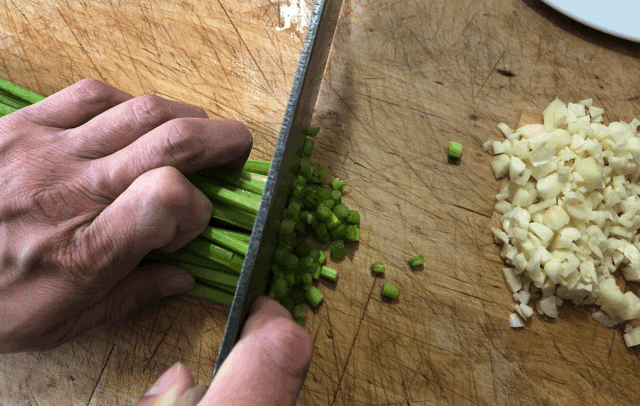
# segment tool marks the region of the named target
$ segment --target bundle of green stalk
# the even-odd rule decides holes
[[[304,130],[306,136],[300,168],[280,229],[277,248],[273,260],[269,297],[278,301],[294,315],[294,319],[303,326],[308,307],[305,302],[315,308],[325,299],[313,283],[322,277],[336,282],[338,271],[325,266],[327,255],[320,248],[330,247],[331,256],[338,259],[346,255],[346,244],[360,240],[360,214],[348,208],[342,201],[342,191],[346,183],[336,177],[325,187],[326,178],[324,169],[318,164],[312,165],[310,159],[318,129],[311,127]],[[229,173],[212,168],[187,176],[213,202],[212,219],[204,232],[174,253],[152,252],[144,259],[180,266],[195,277],[197,285],[187,294],[230,306],[233,299],[255,219],[267,179],[270,162],[249,159],[241,172]],[[0,77],[0,117],[44,99],[39,95]]]
[[[44,97],[0,77],[0,117],[5,116],[18,110],[19,109],[35,103],[44,99]]]
[[[194,288],[187,292],[189,295],[226,305],[231,305],[247,251],[250,235],[264,190],[270,163],[265,161],[248,160],[242,171],[230,173],[213,168],[202,170],[186,177],[210,199],[213,204],[212,215],[209,225],[200,235],[175,252],[169,253],[153,251],[147,255],[146,259],[179,266],[191,274],[197,280]]]

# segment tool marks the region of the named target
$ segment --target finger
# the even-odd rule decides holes
[[[126,146],[153,129],[170,120],[182,117],[207,118],[207,114],[200,108],[176,101],[170,101],[154,95],[146,95],[128,100],[114,107],[95,117],[83,125],[73,130],[69,135],[79,156],[86,159],[102,157],[113,153]]]
[[[147,172],[134,181],[131,185],[96,217],[89,226],[76,232],[71,252],[74,252],[78,268],[95,270],[91,277],[100,279],[109,278],[116,280],[124,275],[151,250],[161,248],[167,251],[174,251],[201,233],[209,223],[212,207],[211,203],[203,193],[189,182],[176,168],[164,167]]]
[[[62,128],[71,128],[82,124],[99,114],[115,106],[132,98],[131,95],[93,79],[84,79],[66,88],[33,105],[20,109],[17,113],[32,122],[44,126]]]
[[[154,129],[124,148],[111,155],[92,162],[93,170],[100,182],[100,190],[107,190],[112,194],[118,194],[140,175],[153,169],[165,166],[172,166],[184,173],[190,173],[203,168],[231,164],[242,166],[252,147],[252,138],[246,127],[241,122],[188,118],[181,118],[172,120]]]
[[[266,298],[260,298],[254,305],[240,339],[219,370],[209,390],[199,405],[201,406],[218,405],[251,406],[294,405],[306,376],[309,366],[313,349],[312,340],[308,333],[293,321],[287,311],[274,301]]]
[[[200,401],[206,393],[208,389],[208,387],[200,385],[196,385],[188,390],[179,398],[177,400],[172,406],[197,406]]]
[[[94,286],[83,291],[78,290],[73,294],[80,302],[76,307],[84,309],[60,324],[39,335],[37,339],[28,343],[28,348],[39,349],[51,348],[77,336],[87,330],[106,323],[117,323],[139,310],[154,304],[166,297],[186,292],[194,287],[195,281],[187,272],[176,266],[166,265],[153,265],[136,269],[111,287],[105,286],[106,294],[99,294]],[[67,314],[72,313],[74,309],[66,309]],[[103,282],[103,286],[108,284]]]
[[[176,363],[170,368],[157,380],[149,391],[137,402],[135,406],[157,406],[161,405],[174,406],[177,400],[187,393],[194,387],[195,382],[190,370],[180,363]]]

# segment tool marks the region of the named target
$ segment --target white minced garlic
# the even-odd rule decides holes
[[[495,241],[502,246],[500,255],[509,266],[502,269],[506,283],[515,300],[514,311],[508,318],[512,328],[521,328],[534,311],[556,319],[559,307],[565,299],[577,304],[593,304],[601,306],[593,315],[594,319],[609,328],[626,321],[640,320],[640,300],[632,291],[622,292],[613,277],[619,268],[626,281],[640,282],[640,184],[640,136],[637,131],[640,120],[602,124],[604,109],[592,105],[592,99],[566,104],[556,98],[543,112],[543,124],[525,125],[514,131],[502,122],[497,126],[506,139],[502,141],[488,141],[483,146],[484,150],[494,155],[492,166],[496,179],[509,176],[509,182],[496,197],[495,210],[501,214],[501,229],[492,228]],[[633,328],[629,323],[623,336],[627,347],[640,345],[640,327]],[[533,295],[537,299],[535,304],[528,304]]]

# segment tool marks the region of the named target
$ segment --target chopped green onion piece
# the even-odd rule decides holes
[[[355,225],[347,225],[346,228],[346,240],[352,242],[359,241],[360,237],[360,232],[359,228]]]
[[[292,298],[288,296],[284,298],[283,298],[281,302],[282,306],[286,308],[290,313],[293,313],[294,308],[295,304]]]
[[[299,269],[304,273],[309,272],[313,272],[311,271],[315,270],[315,265],[317,265],[317,261],[311,256],[305,256],[299,262]]]
[[[225,291],[203,283],[196,282],[195,286],[186,293],[190,295],[198,298],[215,302],[226,305],[231,305],[234,296],[235,295]]]
[[[331,209],[334,207],[335,203],[336,202],[332,199],[326,199],[321,203],[324,205],[328,208]]]
[[[311,157],[314,145],[314,140],[309,138],[307,138],[304,144],[302,153],[304,156]]]
[[[320,278],[321,272],[321,267],[322,267],[319,263],[315,268],[312,274],[314,280],[318,280]]]
[[[294,182],[294,187],[301,186],[301,187],[305,187],[306,185],[306,180],[304,176],[300,175],[299,174],[296,178],[296,179]]]
[[[346,224],[340,224],[340,225],[332,230],[332,235],[333,239],[338,240],[345,240],[347,236],[346,228],[347,228]]]
[[[282,235],[291,235],[294,233],[296,221],[295,221],[291,219],[285,219],[281,222],[280,233]]]
[[[348,216],[350,212],[350,211],[346,205],[341,203],[341,204],[336,205],[333,209],[333,213],[337,216],[340,221],[345,221]]]
[[[304,197],[304,187],[302,186],[296,186],[293,191],[291,195],[297,199],[300,199]]]
[[[321,244],[325,244],[331,241],[331,236],[327,233],[324,234],[316,236],[317,241]]]
[[[321,203],[322,204],[319,204],[316,210],[316,212],[317,216],[320,221],[325,222],[329,221],[331,218],[332,213],[330,208],[329,208],[325,205]]]
[[[279,264],[272,264],[272,273],[277,277],[283,274],[283,271]]]
[[[346,184],[347,183],[338,178],[334,178],[330,181],[330,185],[332,189],[337,190],[342,190]]]
[[[399,295],[399,292],[397,288],[392,284],[386,281],[383,285],[382,291],[382,295],[391,299],[397,299]]]
[[[269,170],[271,162],[266,161],[254,160],[248,159],[245,163],[243,170],[249,172],[256,173],[264,175],[268,175]]]
[[[337,280],[338,276],[338,271],[334,269],[330,268],[326,266],[322,266],[321,271],[321,276],[325,278],[329,279],[335,282]]]
[[[300,303],[300,304],[295,305],[293,315],[294,319],[303,319],[306,317],[308,306],[304,303]]]
[[[449,157],[455,159],[459,159],[461,155],[462,149],[462,145],[459,143],[451,141],[449,145],[448,154]]]
[[[313,168],[310,162],[309,158],[305,157],[301,159],[300,166],[300,175],[302,175],[307,181],[308,182],[310,181],[313,175]]]
[[[272,289],[274,289],[276,294],[277,294],[277,297],[282,298],[290,294],[291,290],[291,286],[288,282],[284,277],[278,277],[280,278],[276,278],[273,284]]]
[[[326,187],[321,187],[317,189],[317,194],[318,198],[322,200],[331,199],[331,189]]]
[[[371,271],[377,274],[381,274],[385,272],[385,265],[380,262],[375,262],[370,266]]]
[[[319,133],[320,129],[320,128],[312,126],[307,126],[309,127],[303,127],[302,131],[303,135],[307,136],[308,137],[314,137]]]
[[[286,257],[286,261],[285,262],[284,267],[286,271],[295,271],[298,267],[299,262],[299,258],[295,255],[291,253],[288,253]]]
[[[308,255],[308,256],[312,257],[312,258],[316,263],[320,257],[320,250],[315,249],[311,249]]]
[[[296,222],[295,231],[299,234],[306,234],[307,229],[307,225],[306,222],[300,219]]]
[[[423,265],[425,261],[423,255],[419,255],[415,257],[409,259],[409,265],[412,267],[416,267],[420,265]]]
[[[341,204],[342,200],[342,195],[341,191],[337,190],[332,190],[331,195],[331,199],[335,201],[337,205],[338,204]]]
[[[276,263],[280,265],[284,265],[286,262],[287,254],[289,253],[287,249],[284,248],[286,247],[279,246],[276,250],[274,255],[274,259]]]
[[[312,285],[313,287],[313,279],[312,274],[307,272],[302,275],[302,282],[303,288],[305,291],[311,288]]]
[[[334,215],[332,211],[330,219],[327,225],[327,229],[332,230],[342,224],[342,223],[335,214]]]
[[[303,328],[305,328],[305,320],[303,319],[298,318],[294,318],[294,322],[299,325]]]
[[[327,257],[327,256],[323,251],[319,251],[319,255],[318,262],[320,265],[324,265],[326,261]]]
[[[331,250],[331,255],[332,257],[337,259],[344,258],[346,255],[346,249],[342,240],[336,240],[331,243],[330,252]]]
[[[360,216],[359,212],[354,210],[350,210],[348,216],[347,214],[346,223],[351,224],[359,225],[360,223]]]
[[[295,286],[296,284],[296,276],[294,272],[293,271],[289,271],[284,274],[285,279],[287,283],[291,286]]]
[[[318,307],[323,301],[324,297],[320,291],[314,286],[313,286],[308,290],[306,291],[306,295],[305,295],[308,303],[314,308]]]

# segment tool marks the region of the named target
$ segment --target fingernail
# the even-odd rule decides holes
[[[162,394],[169,390],[175,382],[178,370],[182,367],[181,363],[177,362],[171,367],[157,380],[149,391],[144,396],[157,395]]]
[[[192,288],[195,283],[195,279],[189,274],[183,271],[179,271],[172,274],[162,283],[160,287],[161,293],[167,296],[175,295],[186,292]]]

